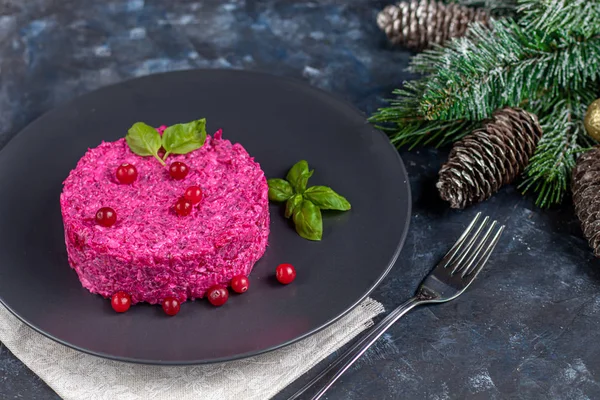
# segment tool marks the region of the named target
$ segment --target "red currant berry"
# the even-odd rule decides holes
[[[186,190],[184,195],[185,199],[189,200],[192,204],[198,204],[202,199],[202,191],[200,187],[196,186],[191,186],[186,189]]]
[[[171,177],[177,180],[181,180],[185,178],[188,174],[189,170],[188,166],[185,163],[177,161],[171,164],[169,170]]]
[[[115,210],[109,207],[103,207],[98,210],[95,216],[96,223],[104,227],[110,227],[116,223],[117,217]]]
[[[124,163],[118,167],[116,174],[117,180],[122,184],[131,184],[137,179],[138,175],[137,169],[133,164]]]
[[[157,154],[159,157],[159,158],[163,159],[165,154],[166,154],[166,150],[161,146],[157,152]]]
[[[176,299],[172,297],[166,297],[162,304],[162,307],[164,311],[167,315],[172,316],[176,315],[180,310],[180,302]]]
[[[232,278],[231,283],[231,289],[237,293],[243,293],[247,291],[249,287],[249,279],[244,275],[237,275]]]
[[[131,299],[130,295],[122,291],[119,291],[112,295],[111,300],[111,305],[114,311],[121,313],[126,312],[130,308],[131,304]]]
[[[276,277],[279,282],[286,285],[294,281],[296,274],[295,268],[290,264],[280,264],[276,269]]]
[[[193,207],[192,203],[188,200],[184,198],[180,198],[176,203],[175,205],[175,209],[176,213],[180,216],[188,216],[191,212]]]
[[[229,296],[227,288],[220,285],[215,285],[208,289],[207,294],[208,301],[215,306],[221,306],[227,302]]]

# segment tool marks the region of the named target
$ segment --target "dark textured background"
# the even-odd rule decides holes
[[[407,243],[395,268],[373,296],[391,308],[410,296],[421,278],[442,255],[475,212],[484,211],[508,226],[491,262],[473,287],[456,302],[414,311],[401,320],[330,393],[329,399],[585,399],[600,398],[600,295],[600,265],[588,249],[568,200],[561,209],[542,211],[534,207],[530,198],[522,198],[512,186],[504,189],[491,200],[463,212],[451,210],[437,198],[434,186],[437,171],[447,152],[425,149],[413,152],[401,151],[410,175],[414,201],[414,213]],[[346,99],[368,114],[384,104],[383,99],[408,75],[404,72],[410,53],[390,49],[375,24],[376,13],[387,1],[348,0],[304,1],[236,1],[134,0],[124,1],[26,0],[0,0],[0,147],[35,118],[59,104],[101,86],[152,73],[191,68],[233,68],[261,70],[301,79]],[[0,399],[57,399],[55,394],[0,344]]]

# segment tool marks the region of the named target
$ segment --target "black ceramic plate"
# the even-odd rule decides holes
[[[365,123],[365,116],[349,105],[321,91],[295,81],[252,72],[216,70],[199,70],[153,75],[97,90],[50,112],[29,125],[0,152],[0,300],[20,319],[40,332],[64,344],[88,353],[119,360],[157,364],[190,364],[232,360],[279,348],[320,330],[354,308],[385,277],[398,256],[408,228],[410,209],[410,192],[404,165],[384,135]],[[166,317],[160,306],[136,305],[123,315],[113,312],[108,301],[83,289],[67,261],[59,202],[63,180],[88,148],[123,137],[133,122],[142,121],[155,126],[192,120],[207,117],[209,134],[222,127],[225,138],[241,143],[262,167],[268,177],[284,177],[289,167],[304,158],[316,172],[308,183],[329,185],[352,201],[353,210],[343,213],[328,212],[324,217],[323,241],[314,243],[300,238],[284,217],[282,206],[271,204],[271,230],[268,249],[251,274],[251,288],[245,295],[233,295],[225,306],[213,308],[206,301],[186,302],[176,317]],[[298,274],[294,283],[285,287],[274,281],[274,267],[283,262],[295,264]]]

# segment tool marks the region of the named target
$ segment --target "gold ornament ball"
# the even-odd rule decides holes
[[[584,123],[588,135],[595,139],[595,140],[600,141],[600,99],[593,101],[588,108],[585,116]]]

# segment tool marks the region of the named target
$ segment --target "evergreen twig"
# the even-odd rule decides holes
[[[588,62],[589,58],[600,60],[600,36],[594,36],[586,40],[558,31],[550,37],[539,31],[526,30],[510,20],[493,23],[493,33],[481,26],[472,26],[467,37],[452,41],[447,47],[425,52],[413,58],[411,71],[431,74],[426,80],[425,88],[420,98],[420,112],[429,120],[473,119],[478,120],[489,117],[494,110],[505,105],[517,106],[525,99],[537,98],[542,91],[545,96],[555,96],[562,89],[580,90],[588,81],[597,79],[600,74],[599,62]]]
[[[569,33],[577,33],[588,37],[597,33],[600,19],[600,3],[593,0],[549,0],[545,1],[533,0],[519,0],[518,11],[522,16],[521,25],[536,30],[542,31],[548,33],[563,30]]]
[[[448,2],[457,3],[465,6],[481,8],[485,9],[490,10],[491,14],[496,17],[505,16],[512,16],[516,13],[517,5],[518,7],[517,0],[452,0]]]
[[[531,190],[537,193],[536,203],[541,207],[560,203],[569,186],[570,172],[575,165],[577,154],[593,144],[593,140],[586,134],[583,124],[583,119],[588,104],[594,100],[593,89],[577,93],[566,91],[552,102],[540,102],[535,108],[537,113],[545,116],[539,120],[544,133],[529,164],[524,173],[525,178],[520,187],[525,193]]]
[[[512,7],[518,6],[515,19],[506,19],[494,22],[491,30],[479,25],[472,25],[466,37],[453,40],[441,47],[426,51],[414,57],[411,63],[411,71],[423,74],[423,78],[405,83],[402,89],[394,91],[396,97],[390,101],[390,105],[377,111],[370,120],[385,127],[393,143],[412,147],[423,144],[441,145],[457,140],[472,130],[482,120],[491,116],[494,110],[506,106],[519,106],[538,115],[544,129],[544,135],[526,171],[522,189],[538,193],[537,205],[545,206],[559,203],[567,190],[570,176],[577,154],[591,144],[591,139],[586,135],[582,122],[586,107],[597,96],[600,77],[600,0],[513,0]],[[462,3],[476,0],[456,0]]]

